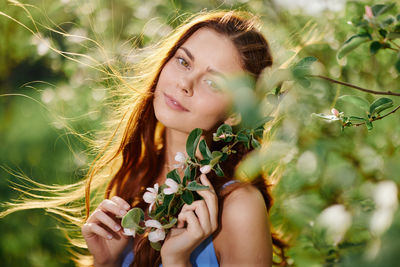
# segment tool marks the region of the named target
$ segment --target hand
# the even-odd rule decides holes
[[[175,266],[179,264],[184,266],[189,264],[190,255],[197,246],[217,229],[218,223],[218,199],[213,188],[206,175],[202,174],[200,178],[202,184],[210,187],[210,190],[200,190],[196,192],[205,199],[203,200],[194,201],[191,205],[185,204],[178,216],[178,220],[177,227],[172,229],[165,240],[161,249],[161,254],[163,266],[171,265]],[[187,223],[185,228],[185,222]]]
[[[121,217],[126,214],[130,207],[130,205],[123,199],[117,196],[113,196],[110,200],[108,199],[103,200],[93,213],[90,216],[87,221],[83,226],[81,230],[88,247],[89,251],[94,256],[94,266],[117,266],[120,259],[120,256],[128,242],[129,238],[123,234],[122,228],[120,224],[120,220],[116,217]]]

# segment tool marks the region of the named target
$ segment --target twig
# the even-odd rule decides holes
[[[396,93],[391,91],[384,92],[380,91],[376,91],[364,88],[348,83],[336,80],[333,79],[325,76],[319,75],[306,75],[310,77],[320,78],[331,82],[334,83],[346,86],[357,90],[373,94],[381,95],[385,95],[400,96],[400,93]]]
[[[395,108],[395,109],[388,113],[382,116],[377,117],[372,119],[371,122],[374,121],[382,119],[387,116],[394,113],[398,110],[400,109],[400,105]],[[352,124],[355,126],[359,126],[365,124],[365,122],[361,122],[363,123]]]

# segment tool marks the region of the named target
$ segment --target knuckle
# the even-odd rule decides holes
[[[117,196],[114,196],[110,199],[115,202],[119,202],[120,200],[121,199]]]

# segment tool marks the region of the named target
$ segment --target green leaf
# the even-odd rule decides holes
[[[383,97],[374,101],[370,106],[369,113],[370,111],[371,116],[375,114],[379,114],[380,112],[393,106],[393,100],[385,97]]]
[[[181,183],[185,186],[187,183],[188,180],[189,182],[191,175],[191,167],[189,166],[187,166],[184,172],[183,183]]]
[[[200,141],[199,145],[199,149],[204,159],[210,159],[212,156],[210,151],[205,140],[204,139]]]
[[[395,3],[392,3],[388,4],[377,4],[372,6],[371,8],[374,16],[376,17],[385,13],[391,9],[395,6]]]
[[[202,130],[198,128],[195,128],[189,135],[186,144],[186,149],[187,153],[191,159],[195,159],[195,155],[198,144],[199,143],[202,132]]]
[[[352,36],[347,40],[344,43],[337,53],[337,59],[341,59],[342,58],[355,49],[362,44],[366,42],[370,41],[371,38],[369,34],[368,33],[365,33],[361,34],[357,34]]]
[[[222,124],[222,126],[221,124],[217,130],[217,134],[218,136],[222,134],[223,133],[227,133],[231,134],[232,132],[232,127],[230,125],[226,124]]]
[[[237,137],[237,140],[240,142],[248,142],[249,140],[249,136],[243,133],[239,133]]]
[[[158,251],[160,251],[162,246],[161,247],[161,243],[159,242],[155,242],[157,243],[150,242],[151,247],[155,250]]]
[[[369,106],[370,104],[364,99],[358,96],[352,95],[343,95],[338,98],[338,100],[343,101],[347,103],[349,103],[357,107],[362,110],[366,110],[365,111],[369,110]]]
[[[388,18],[383,21],[382,22],[383,26],[388,26],[394,23],[395,22],[395,18],[394,17],[390,17]]]
[[[121,225],[125,228],[136,228],[140,227],[139,225],[140,221],[144,220],[144,213],[142,209],[138,208],[133,208],[122,218]]]
[[[215,165],[219,162],[223,155],[223,153],[219,151],[213,151],[212,154],[212,160],[210,161],[210,165],[213,167]]]
[[[378,31],[380,35],[384,38],[386,38],[387,34],[387,31],[383,29],[379,29],[379,31]]]
[[[215,172],[217,175],[218,176],[223,177],[224,175],[224,173],[219,164],[218,164],[213,167],[213,168]]]
[[[167,214],[169,210],[168,209],[173,199],[175,194],[171,194],[169,195],[165,195],[163,200],[163,204],[162,204],[165,208],[167,210]]]
[[[176,169],[175,169],[171,171],[165,176],[168,178],[170,178],[179,184],[181,184],[181,180],[179,175]]]
[[[202,165],[206,165],[210,164],[210,160],[208,159],[202,159],[204,160],[200,160],[200,164]]]
[[[187,204],[190,205],[194,201],[194,197],[192,192],[188,190],[184,190],[182,196],[181,196],[183,201]]]
[[[382,48],[382,44],[378,41],[375,41],[371,43],[370,46],[370,53],[372,54],[376,54],[379,50],[380,49]]]
[[[157,218],[165,211],[166,207],[167,206],[161,205],[158,207],[157,207],[154,213],[154,218]]]
[[[372,122],[367,120],[365,123],[367,128],[369,131],[373,129],[373,125]]]
[[[200,184],[195,181],[193,181],[189,183],[186,188],[191,191],[204,190],[209,189],[209,186],[205,186]]]
[[[350,116],[349,119],[351,121],[362,122],[369,121],[365,118],[364,118],[356,116]]]
[[[173,227],[177,222],[177,218],[172,218],[170,222],[169,223],[162,226],[163,229],[168,229]]]
[[[306,78],[305,77],[310,74],[311,70],[310,68],[313,63],[317,60],[315,57],[306,57],[302,59],[292,68],[292,71],[293,77],[298,83],[299,81],[300,85],[306,88],[310,86],[311,82]]]
[[[255,149],[260,147],[260,144],[256,139],[252,138],[251,143],[252,147]]]

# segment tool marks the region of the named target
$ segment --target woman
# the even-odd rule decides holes
[[[145,236],[125,237],[118,219],[134,206],[147,210],[147,205],[142,198],[145,188],[157,183],[163,184],[167,173],[173,168],[175,153],[184,151],[188,133],[195,128],[203,128],[204,138],[213,151],[219,149],[219,143],[211,143],[212,134],[221,123],[234,124],[237,117],[230,113],[231,101],[229,94],[216,86],[216,80],[245,72],[257,80],[264,68],[272,65],[272,59],[267,41],[256,28],[250,13],[232,12],[211,12],[199,14],[177,29],[161,43],[151,56],[138,65],[134,87],[127,83],[131,96],[120,107],[116,130],[110,134],[108,142],[103,145],[88,175],[85,187],[86,219],[75,218],[83,208],[67,204],[82,198],[82,182],[66,189],[65,197],[41,206],[62,216],[80,227],[91,257],[78,256],[80,265],[109,266],[157,266],[161,263],[165,266],[207,266],[211,265],[258,266],[272,266],[272,245],[282,250],[283,244],[269,232],[268,210],[272,203],[263,176],[250,183],[234,182],[234,168],[249,151],[242,147],[221,165],[226,177],[216,177],[214,173],[201,176],[201,183],[209,186],[210,190],[198,192],[204,198],[184,206],[179,215],[177,227],[173,228],[163,244],[160,252],[153,250]],[[90,214],[90,197],[101,192],[106,197]],[[73,242],[75,246],[85,247],[83,243]],[[11,212],[25,207],[15,207]]]

